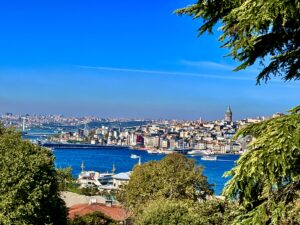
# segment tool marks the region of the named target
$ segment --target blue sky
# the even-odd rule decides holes
[[[283,82],[279,80],[273,80],[267,85],[255,86],[256,67],[237,73],[232,71],[236,63],[224,57],[228,50],[219,48],[218,33],[197,38],[196,31],[200,21],[195,21],[188,17],[179,17],[173,14],[174,10],[194,2],[181,0],[165,1],[154,0],[150,1],[122,0],[108,1],[91,0],[87,1],[66,0],[20,1],[11,0],[0,2],[0,113],[8,112],[19,113],[61,113],[67,115],[94,115],[106,117],[172,118],[185,119],[213,119],[222,118],[227,105],[231,105],[236,118],[271,114],[280,111],[285,112],[300,102],[300,82]]]

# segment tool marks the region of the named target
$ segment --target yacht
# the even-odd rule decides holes
[[[159,151],[155,150],[148,150],[146,151],[150,154],[159,154]]]
[[[214,153],[210,150],[195,150],[197,149],[190,151],[186,154],[193,155],[211,155]]]
[[[201,160],[208,161],[216,161],[217,160],[217,156],[203,156],[202,155]]]
[[[86,187],[91,185],[96,186],[106,185],[112,182],[113,173],[101,173],[94,171],[85,171],[80,173],[77,181],[81,186],[82,187]]]
[[[189,155],[206,155],[204,151],[205,150],[192,150],[187,153]]]

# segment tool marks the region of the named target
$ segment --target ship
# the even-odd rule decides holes
[[[217,156],[203,156],[202,155],[201,160],[208,161],[216,161],[217,160]]]
[[[132,155],[130,156],[132,159],[136,159],[140,157],[139,156],[134,154],[130,154]]]
[[[150,154],[159,154],[160,152],[156,150],[148,150],[146,151]]]
[[[209,155],[213,154],[212,151],[208,150],[192,150],[190,151],[186,154],[193,155]]]

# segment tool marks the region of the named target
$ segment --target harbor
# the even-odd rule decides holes
[[[82,171],[81,165],[84,161],[84,167],[86,171],[95,171],[101,173],[111,173],[114,164],[116,174],[132,171],[133,167],[139,163],[139,159],[142,164],[154,160],[160,160],[166,155],[162,154],[150,154],[146,151],[136,150],[125,148],[107,148],[103,151],[99,149],[75,149],[71,148],[69,149],[65,148],[61,149],[58,148],[53,150],[56,159],[55,164],[57,168],[73,167],[72,174],[76,179]],[[229,170],[234,166],[235,162],[239,157],[238,155],[217,155],[217,160],[202,160],[200,155],[187,155],[187,157],[194,159],[198,165],[204,167],[204,173],[208,178],[208,182],[216,185],[212,188],[215,190],[215,194],[219,195],[221,192],[227,179],[222,177],[225,171]]]

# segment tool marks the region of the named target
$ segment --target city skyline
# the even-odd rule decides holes
[[[89,122],[96,121],[102,121],[100,120],[113,122],[120,121],[179,121],[183,122],[198,121],[202,122],[221,121],[230,122],[228,123],[249,119],[256,119],[263,120],[274,117],[283,115],[285,114],[281,112],[277,112],[271,115],[265,115],[254,117],[234,118],[234,112],[233,114],[230,104],[223,113],[223,117],[214,119],[208,119],[201,117],[193,119],[163,118],[157,118],[127,117],[103,117],[95,115],[89,114],[91,115],[75,116],[70,116],[62,114],[36,114],[38,113],[30,114],[26,113],[20,114],[15,114],[11,112],[6,112],[0,115],[0,121],[8,119],[8,121],[12,118],[16,120],[22,120],[21,122],[23,123],[27,121],[27,119],[34,118],[35,120],[39,118],[45,120],[49,120],[47,119],[53,120],[54,118],[58,123],[61,117],[63,124],[65,119],[74,121],[74,119],[81,124],[86,124],[88,120]],[[43,123],[46,121],[42,122]]]
[[[188,1],[163,2],[159,1],[144,2],[137,5],[135,1],[129,1],[103,2],[91,1],[87,4],[81,1],[65,1],[61,2],[45,1],[32,1],[28,2],[14,1],[1,3],[0,16],[4,23],[1,30],[0,79],[0,113],[11,112],[15,113],[60,114],[71,116],[95,115],[103,117],[167,119],[196,119],[200,117],[209,120],[224,118],[224,110],[230,104],[234,112],[234,119],[271,115],[277,112],[286,112],[298,103],[300,96],[299,92],[300,86],[299,81],[289,83],[273,78],[268,85],[255,86],[255,77],[260,66],[256,65],[246,71],[232,72],[237,63],[223,57],[228,53],[217,41],[218,31],[213,35],[197,38],[198,22],[186,17],[179,17],[173,14],[174,10],[194,2]]]

